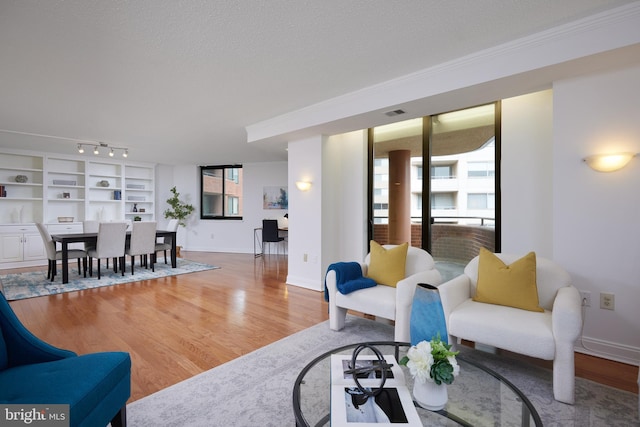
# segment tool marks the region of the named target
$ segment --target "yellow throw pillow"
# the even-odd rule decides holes
[[[374,280],[379,284],[395,287],[398,281],[404,279],[405,275],[406,258],[408,249],[408,243],[404,243],[393,248],[387,249],[376,242],[371,240],[370,259],[367,274],[368,277]]]
[[[480,302],[513,307],[531,311],[544,312],[539,303],[536,280],[536,257],[534,251],[508,265],[487,249],[481,247],[479,256],[478,277],[476,294],[473,300]]]

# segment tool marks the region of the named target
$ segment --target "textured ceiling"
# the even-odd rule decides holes
[[[68,153],[75,153],[75,139],[104,142],[130,148],[130,159],[173,164],[211,164],[287,160],[283,145],[247,144],[246,126],[349,92],[357,90],[630,2],[621,0],[483,0],[403,0],[237,0],[1,0],[0,5],[0,146]]]

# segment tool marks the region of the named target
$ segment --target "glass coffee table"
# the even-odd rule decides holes
[[[425,426],[543,426],[540,417],[528,398],[516,387],[505,378],[493,371],[458,354],[457,358],[460,369],[460,373],[448,388],[448,401],[444,409],[439,411],[430,411],[416,406],[420,419]],[[392,342],[371,342],[351,344],[331,350],[319,356],[305,366],[296,379],[293,390],[293,407],[297,426],[329,426],[331,418],[331,355],[336,354],[351,355],[356,347],[363,345],[374,346],[384,355],[392,355],[399,361],[406,353],[411,344]],[[407,368],[402,366],[409,391],[413,389],[413,380]],[[373,354],[363,350],[360,355]]]

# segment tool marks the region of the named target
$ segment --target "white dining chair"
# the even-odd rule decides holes
[[[168,236],[163,238],[163,242],[156,243],[155,247],[154,258],[156,253],[159,251],[164,251],[164,261],[167,265],[167,250],[171,250],[172,246],[172,237]],[[175,219],[170,220],[166,229],[168,231],[177,231],[179,224],[179,220]]]
[[[83,223],[83,233],[98,233],[100,221],[94,220],[84,220]],[[94,244],[84,243],[84,248],[86,252],[90,249],[94,249],[95,245]]]
[[[36,226],[42,238],[47,255],[48,263],[47,279],[51,278],[52,283],[57,273],[57,261],[62,259],[62,251],[56,250],[55,242],[52,239],[47,227],[41,223],[36,223]],[[84,276],[85,278],[87,266],[86,262],[87,252],[79,249],[68,249],[68,259],[78,258],[78,274],[81,274],[81,258],[83,266]]]
[[[124,277],[125,254],[126,232],[127,223],[123,222],[101,222],[99,225],[98,235],[95,249],[88,250],[89,261],[90,259],[89,268],[90,275],[92,275],[92,258],[97,258],[97,264],[98,280],[101,276],[101,259],[105,259],[114,258],[114,271],[117,271],[118,266],[116,260],[120,259],[120,268]]]
[[[130,241],[125,253],[131,257],[131,274],[134,274],[135,258],[138,254],[141,258],[141,266],[143,265],[148,268],[148,264],[150,261],[152,271],[154,271],[156,238],[156,222],[143,222],[135,221],[132,226]]]

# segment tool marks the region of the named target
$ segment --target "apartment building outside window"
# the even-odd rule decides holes
[[[452,210],[456,209],[456,197],[455,193],[432,193],[431,198],[431,208],[434,210]]]
[[[384,236],[384,229],[389,223],[389,215],[395,208],[388,203],[391,186],[389,164],[390,152],[397,158],[403,153],[410,152],[410,216],[412,245],[430,250],[435,234],[430,231],[432,227],[440,223],[493,228],[495,238],[493,248],[498,250],[500,235],[497,204],[499,199],[496,166],[499,162],[499,152],[500,102],[381,126],[370,129],[371,181],[371,236]],[[424,175],[425,168],[428,173],[428,181]],[[417,235],[421,235],[420,241],[415,240]],[[397,218],[393,224],[397,228]],[[428,196],[422,193],[429,191]]]
[[[449,179],[454,178],[453,165],[433,165],[431,168],[431,179]]]
[[[495,194],[479,193],[481,194],[473,193],[469,193],[467,196],[467,209],[472,210],[491,210],[495,209]]]
[[[474,161],[468,163],[467,167],[468,173],[468,178],[484,178],[491,177],[495,176],[495,163],[491,161],[482,161],[480,162]]]
[[[242,165],[226,165],[224,166],[201,166],[201,219],[242,219],[243,194],[242,193]]]

